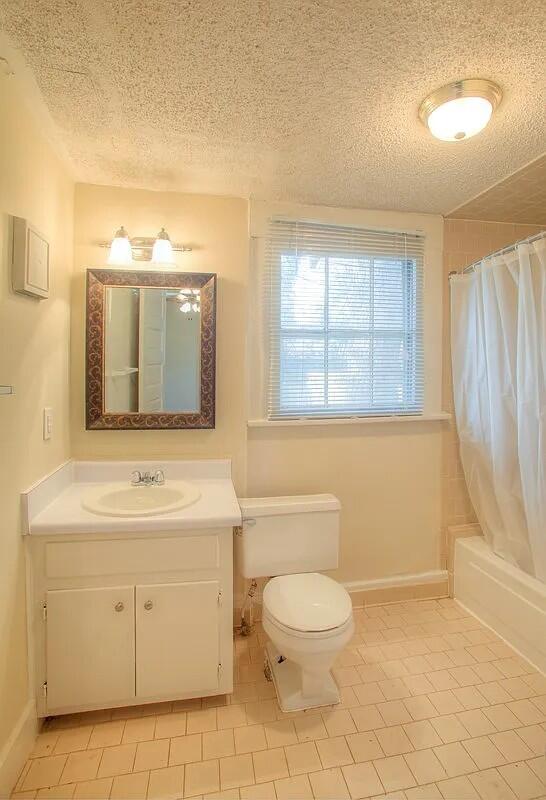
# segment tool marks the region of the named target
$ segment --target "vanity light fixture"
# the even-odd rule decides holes
[[[151,262],[158,265],[170,264],[174,264],[173,252],[173,248],[168,234],[163,226],[158,234],[153,246]]]
[[[156,238],[146,237],[129,238],[128,234],[123,225],[116,232],[112,242],[98,241],[98,246],[109,249],[107,264],[120,266],[129,265],[136,261],[146,261],[158,266],[174,266],[173,252],[191,252],[193,247],[172,243],[167,232],[162,228]]]
[[[132,263],[132,252],[131,243],[127,232],[122,225],[116,232],[114,237],[111,243],[108,258],[108,263],[114,265],[127,265]]]
[[[444,141],[461,141],[477,134],[486,127],[494,110],[498,107],[502,97],[502,91],[498,85],[488,79],[463,79],[437,89],[423,100],[419,108],[419,117],[435,137]]]

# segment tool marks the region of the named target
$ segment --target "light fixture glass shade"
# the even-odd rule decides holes
[[[457,141],[469,138],[475,135],[485,128],[491,118],[493,107],[489,100],[479,97],[462,97],[450,101],[441,105],[431,113],[428,119],[428,126],[431,132],[436,138],[446,141]]]
[[[438,89],[423,101],[419,110],[419,116],[436,138],[445,141],[460,141],[474,136],[486,127],[493,112],[500,102],[502,95],[500,88],[492,82],[484,79],[465,79]]]
[[[162,228],[157,237],[153,246],[151,262],[155,264],[174,264],[173,249],[170,239],[164,228]]]
[[[131,243],[126,230],[121,226],[116,232],[110,246],[107,262],[113,265],[126,265],[132,263],[132,252]]]

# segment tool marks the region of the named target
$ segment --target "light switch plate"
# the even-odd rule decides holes
[[[52,436],[53,426],[53,411],[51,407],[47,407],[43,409],[43,440],[45,441],[50,440]]]

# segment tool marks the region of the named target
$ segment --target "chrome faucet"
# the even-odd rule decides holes
[[[131,473],[131,485],[136,486],[144,486],[163,485],[165,482],[165,478],[163,470],[159,469],[152,475],[149,471],[141,472],[140,470],[136,470]]]

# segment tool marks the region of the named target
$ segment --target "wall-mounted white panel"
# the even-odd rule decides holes
[[[49,297],[49,243],[45,237],[25,219],[13,216],[11,220],[12,226],[12,281],[14,290],[26,294],[43,299]]]

